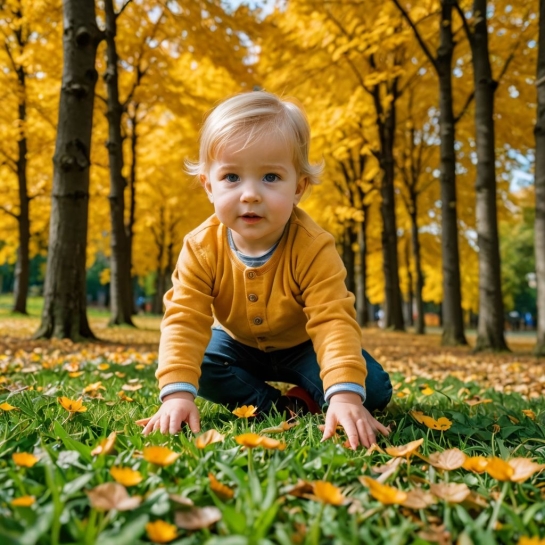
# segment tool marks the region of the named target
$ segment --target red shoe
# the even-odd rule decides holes
[[[283,395],[291,401],[293,400],[294,404],[299,410],[293,412],[301,412],[304,414],[310,413],[311,414],[318,414],[322,412],[321,408],[314,400],[306,390],[298,386],[294,386]]]

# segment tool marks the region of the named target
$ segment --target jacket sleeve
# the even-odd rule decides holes
[[[361,329],[356,320],[354,295],[348,291],[345,284],[346,270],[336,249],[333,237],[327,233],[321,233],[307,247],[298,264],[299,285],[304,303],[304,311],[307,317],[306,329],[313,343],[321,370],[321,376],[325,390],[339,383],[354,383],[364,386],[367,373],[366,365],[361,350]]]
[[[184,382],[194,385],[198,390],[198,381],[201,374],[200,368],[204,353],[211,336],[211,327],[213,323],[212,301],[213,272],[207,262],[205,252],[193,241],[186,237],[172,279],[173,286],[164,296],[165,313],[161,325],[158,367],[156,374],[161,389],[170,383]]]

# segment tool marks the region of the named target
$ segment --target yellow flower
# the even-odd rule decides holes
[[[257,407],[256,407],[252,405],[248,406],[244,405],[240,407],[239,407],[232,411],[232,413],[236,416],[240,418],[246,418],[253,417],[256,415]]]
[[[83,371],[74,371],[76,372],[72,372],[68,373],[69,378],[77,378],[83,374]]]
[[[177,537],[177,527],[162,520],[158,520],[153,522],[147,523],[145,527],[148,538],[153,542],[158,543],[167,543],[173,540]]]
[[[6,402],[5,402],[1,404],[0,405],[0,409],[7,412],[8,411],[17,410],[17,407],[13,406]]]
[[[90,384],[83,389],[83,393],[86,393],[97,392],[100,390],[105,390],[107,389],[103,386],[101,381],[98,382]]]
[[[529,409],[525,409],[527,410],[522,410],[522,413],[529,418],[534,421],[536,420],[536,415],[533,410]]]
[[[435,393],[435,391],[427,385],[425,385],[425,386],[422,390],[421,388],[421,393],[424,395],[429,396]]]
[[[324,481],[317,481],[313,483],[313,491],[315,499],[321,502],[326,504],[337,505],[341,505],[346,500],[339,488],[328,482]]]
[[[82,412],[87,411],[87,407],[83,406],[83,402],[80,397],[78,400],[72,400],[68,398],[63,396],[64,397],[58,397],[58,401],[61,406],[65,409],[71,413]]]
[[[132,402],[135,400],[127,395],[122,389],[118,394],[117,394],[121,401]]]
[[[22,496],[12,500],[10,503],[12,506],[21,507],[29,507],[34,504],[36,500],[34,496]]]
[[[235,441],[239,444],[248,448],[254,448],[258,446],[261,446],[268,449],[272,449],[283,450],[286,448],[286,444],[272,438],[264,437],[254,433],[246,433],[235,437]]]
[[[110,367],[110,365],[106,363],[102,363],[97,366],[97,367],[99,370],[104,371],[108,370]]]
[[[361,482],[369,487],[369,491],[372,497],[386,505],[401,504],[407,499],[407,493],[390,486],[384,485],[373,479],[367,476],[363,476],[359,478]]]
[[[32,454],[24,452],[20,453],[13,453],[12,458],[15,464],[22,467],[26,467],[31,468],[40,460]]]
[[[234,490],[227,486],[219,482],[213,474],[209,472],[208,476],[210,483],[210,488],[220,499],[225,500],[231,499],[234,495]]]
[[[541,539],[537,536],[531,537],[524,536],[519,539],[517,545],[545,545],[545,539]]]
[[[139,484],[143,479],[143,478],[140,472],[127,467],[110,467],[110,473],[115,481],[125,486],[133,486]]]
[[[145,460],[151,463],[164,467],[168,466],[175,462],[176,460],[181,454],[173,451],[166,447],[160,446],[153,446],[149,447],[145,447],[143,450],[143,456]]]

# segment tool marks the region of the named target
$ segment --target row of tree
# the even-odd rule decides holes
[[[424,333],[424,300],[442,302],[443,344],[465,344],[463,308],[479,312],[477,349],[506,349],[498,227],[498,217],[512,222],[513,199],[509,192],[509,169],[535,146],[529,120],[536,118],[535,67],[538,61],[538,112],[536,128],[536,211],[535,238],[539,317],[537,351],[545,353],[545,172],[538,148],[545,145],[544,47],[537,5],[514,6],[502,0],[391,2],[290,0],[268,15],[242,7],[231,12],[217,0],[166,1],[60,0],[9,0],[3,3],[0,24],[5,40],[2,62],[6,104],[0,119],[0,167],[4,239],[0,259],[16,259],[15,311],[25,312],[30,255],[47,252],[44,314],[37,336],[92,337],[86,315],[85,270],[99,251],[110,255],[111,323],[132,324],[132,277],[157,270],[158,293],[165,291],[184,233],[211,212],[200,191],[189,191],[182,160],[196,155],[197,131],[205,111],[224,96],[256,86],[302,99],[314,130],[313,154],[326,159],[326,176],[305,206],[338,237],[348,271],[348,286],[357,294],[359,322],[365,324],[368,301],[384,303],[386,326],[403,330],[403,297],[416,304],[417,332]],[[47,161],[56,138],[53,173]],[[61,81],[60,103],[55,99]]]

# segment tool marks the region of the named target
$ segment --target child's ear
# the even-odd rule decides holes
[[[211,185],[206,175],[202,174],[199,176],[199,180],[202,186],[206,192],[209,199],[212,204],[213,202],[213,196],[211,190]]]
[[[296,190],[294,204],[298,204],[308,187],[310,183],[308,176],[303,176],[299,178],[299,179]]]

